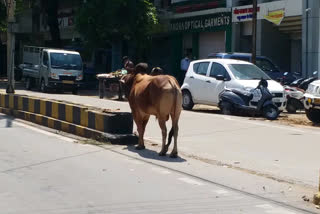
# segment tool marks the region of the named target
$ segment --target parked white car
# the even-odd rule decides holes
[[[315,123],[320,123],[320,80],[317,80],[309,84],[308,88],[304,96],[305,97],[304,104],[306,114],[309,120],[310,120]]]
[[[285,91],[282,85],[272,79],[254,64],[244,61],[228,59],[205,59],[203,60],[197,60],[191,62],[182,86],[183,100],[183,108],[187,110],[191,110],[195,104],[203,104],[219,106],[219,94],[226,88],[230,88],[246,90],[250,91],[258,85],[258,84],[262,77],[268,81],[268,88],[274,97],[273,100],[281,112],[285,109],[286,103]],[[255,102],[251,101],[250,105],[254,106]]]

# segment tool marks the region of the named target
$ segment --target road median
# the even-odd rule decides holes
[[[93,110],[88,107],[69,103],[34,97],[22,95],[15,95],[1,94],[0,92],[0,112],[6,114],[51,128],[62,131],[78,135],[79,136],[89,138],[114,144],[137,144],[137,137],[133,133],[133,119],[131,113],[125,112],[113,112],[103,113],[96,110]]]

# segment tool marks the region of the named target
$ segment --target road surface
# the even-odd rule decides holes
[[[320,155],[319,156],[320,146],[318,140],[320,136],[319,128],[293,127],[288,126],[266,121],[256,121],[251,118],[226,116],[209,113],[183,111],[180,120],[179,142],[178,144],[179,150],[189,156],[210,161],[213,163],[225,164],[242,170],[246,170],[253,174],[258,174],[262,176],[291,183],[296,183],[314,188],[318,188]],[[130,112],[130,108],[127,102],[112,101],[105,99],[101,100],[96,97],[78,96],[70,94],[45,94],[33,91],[17,90],[16,93],[29,95],[52,99],[61,100],[80,104],[89,105],[100,108],[117,110]],[[161,132],[157,122],[154,117],[151,117],[147,126],[145,137],[159,144],[161,143]]]
[[[224,173],[220,170],[232,170],[225,168],[215,168],[194,160],[190,160],[182,156],[178,159],[159,158],[156,153],[149,150],[138,152],[131,147],[106,145],[101,147],[77,143],[73,139],[54,134],[25,124],[4,115],[0,115],[0,134],[1,138],[0,149],[0,209],[2,214],[31,214],[44,213],[49,214],[64,213],[163,213],[200,213],[275,213],[284,214],[307,213],[316,213],[312,206],[299,202],[289,193],[281,193],[287,196],[281,198],[268,190],[272,188],[287,188],[281,184],[273,185],[269,182],[263,182],[265,194],[251,193],[247,191],[220,184],[211,180],[209,176],[233,178],[235,182],[244,179],[246,175],[236,177],[230,172]],[[254,182],[247,180],[253,188],[258,187],[260,181],[258,177]],[[210,175],[204,175],[210,171]]]

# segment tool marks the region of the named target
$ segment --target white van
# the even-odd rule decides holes
[[[24,64],[22,66],[26,89],[30,89],[34,86],[39,88],[43,92],[47,92],[48,89],[67,89],[71,90],[73,94],[77,94],[78,89],[80,86],[83,79],[83,68],[81,56],[78,52],[65,50],[47,48],[31,46],[24,46],[23,59]]]
[[[226,88],[231,88],[247,90],[249,91],[257,86],[262,77],[268,81],[268,89],[274,95],[273,101],[280,111],[285,110],[286,102],[285,92],[282,85],[272,79],[254,64],[244,61],[228,59],[205,59],[203,60],[197,60],[191,62],[185,77],[184,82],[181,88],[183,95],[183,108],[187,110],[191,110],[195,104],[203,104],[219,106],[219,94]],[[249,104],[254,106],[254,102]]]

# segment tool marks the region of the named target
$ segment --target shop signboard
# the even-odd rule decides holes
[[[200,16],[188,17],[187,18],[173,19],[170,22],[170,31],[173,32],[196,32],[215,31],[219,31],[224,30],[228,27],[231,26],[231,13],[229,12],[221,12],[223,13],[218,13]]]
[[[290,4],[289,1],[277,1],[265,3],[258,4],[257,11],[257,18],[258,20],[265,19],[272,22],[276,24],[280,24],[283,18],[289,16],[301,16],[302,14],[302,1],[300,0],[290,0]],[[233,7],[232,10],[232,22],[240,22],[251,21],[252,19],[253,6],[251,5],[247,5],[245,6]]]
[[[280,10],[271,11],[267,14],[269,15],[264,16],[265,19],[277,25],[280,25],[283,19],[284,19],[285,13],[284,9],[280,9]]]

